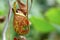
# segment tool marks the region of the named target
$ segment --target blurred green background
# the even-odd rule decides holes
[[[26,35],[24,36],[28,39],[26,40],[60,40],[60,0],[33,0],[32,6],[30,11],[29,12],[29,19],[31,23],[30,28],[30,32]],[[6,21],[6,19],[8,16],[9,9],[9,5],[7,0],[0,0],[0,18],[3,17],[5,17],[5,19]],[[13,27],[13,16],[14,16],[12,12],[12,16],[11,19],[9,23],[9,27],[6,33],[6,36],[7,40],[9,40],[10,37],[10,40],[13,40],[13,38],[18,36],[18,35],[15,31]],[[5,21],[3,22],[0,22],[0,40],[2,40],[2,34],[5,23]],[[11,0],[11,5],[13,5],[13,2],[16,0]],[[31,5],[30,0],[29,1],[29,7]],[[26,0],[22,0],[22,1],[26,3]]]

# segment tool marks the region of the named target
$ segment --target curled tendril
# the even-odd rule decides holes
[[[13,6],[13,10],[16,15],[16,2],[14,2]]]

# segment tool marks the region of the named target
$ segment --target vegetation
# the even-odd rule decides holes
[[[52,2],[53,2],[50,6],[50,1],[47,1],[47,0],[33,0],[33,2],[32,2],[32,7],[31,7],[31,10],[29,11],[29,15],[28,15],[29,17],[28,18],[31,24],[30,24],[30,30],[29,33],[23,36],[26,37],[27,40],[60,40],[60,3],[59,0],[56,0],[56,2],[54,0]],[[7,17],[8,17],[8,14],[9,14],[9,4],[8,4],[8,1],[6,0],[5,2],[4,0],[0,0],[0,3],[1,5],[0,5],[0,40],[2,40],[2,34],[4,29],[5,23],[6,22],[5,20],[6,20]],[[8,40],[10,39],[10,40],[13,40],[16,36],[18,39],[19,35],[15,31],[13,26],[13,18],[14,18],[14,14],[12,13],[11,19],[10,19],[9,25],[8,25],[9,26],[7,32],[6,32],[6,38]],[[10,0],[11,1],[11,5],[13,5],[14,2],[15,2],[15,0],[12,1],[12,0]],[[31,5],[30,0],[29,0],[29,3],[28,4],[29,4],[29,6]],[[22,0],[23,2],[26,3],[26,0]],[[52,5],[52,4],[54,4]],[[17,7],[18,8],[18,6]],[[1,19],[3,19],[1,20]],[[29,7],[30,8],[30,7]],[[3,21],[2,21],[3,20]]]

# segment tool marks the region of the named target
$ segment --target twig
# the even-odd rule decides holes
[[[27,20],[28,18],[28,0],[27,1]]]
[[[4,28],[3,32],[2,37],[3,40],[6,40],[6,30],[7,32],[9,22],[12,15],[12,8],[9,0],[8,0],[9,8],[10,8],[9,11],[8,17],[6,19]]]
[[[31,4],[29,10],[28,11],[30,12],[32,5],[33,0],[31,0]]]

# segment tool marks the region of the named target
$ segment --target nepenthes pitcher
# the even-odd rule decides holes
[[[18,6],[19,4],[19,9],[16,9],[16,2],[14,2],[14,8],[12,9],[14,14],[14,17],[13,24],[14,22],[13,26],[14,24],[14,29],[18,34],[23,35],[28,33],[30,29],[29,25],[28,14],[28,4],[27,2],[27,6],[21,2],[22,1],[17,0]]]

